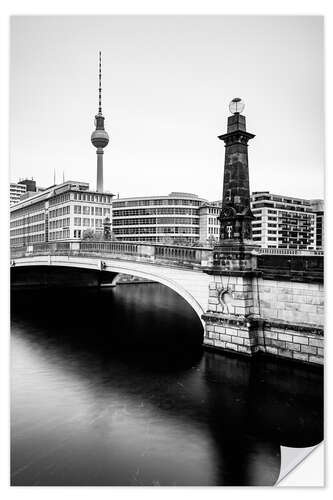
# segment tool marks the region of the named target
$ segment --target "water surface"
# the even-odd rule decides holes
[[[202,350],[202,325],[191,307],[176,293],[158,284],[131,284],[101,289],[14,291],[12,296],[11,401],[11,485],[273,485],[278,478],[280,467],[280,445],[302,447],[315,445],[322,440],[322,374],[320,370],[263,358],[252,360]]]

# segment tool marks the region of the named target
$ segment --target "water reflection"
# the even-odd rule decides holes
[[[14,292],[12,303],[12,485],[273,485],[280,473],[280,444],[287,446],[310,446],[322,441],[322,376],[320,372],[265,359],[254,361],[201,351],[202,325],[190,307],[175,293],[157,284],[121,285],[114,289],[97,290]]]

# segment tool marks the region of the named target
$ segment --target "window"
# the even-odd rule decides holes
[[[79,205],[75,205],[74,208],[74,214],[81,214],[81,206]]]
[[[89,227],[90,223],[90,219],[88,218],[83,218],[83,226],[88,227]]]
[[[83,214],[88,215],[90,214],[90,207],[86,206],[83,206]]]
[[[77,226],[81,226],[81,218],[75,217],[74,220],[74,225]]]

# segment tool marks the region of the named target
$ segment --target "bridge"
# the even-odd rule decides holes
[[[183,297],[192,307],[203,323],[202,315],[207,311],[210,277],[202,272],[202,268],[209,265],[211,261],[211,248],[184,247],[117,242],[68,242],[44,243],[15,248],[11,249],[12,267],[53,267],[85,269],[97,273],[96,283],[100,284],[104,282],[115,285],[120,275],[131,275],[148,280],[160,283],[170,288]],[[60,284],[71,284],[68,273]]]
[[[70,242],[41,243],[11,248],[12,283],[20,281],[26,284],[95,285],[106,283],[115,285],[120,275],[130,275],[160,283],[175,291],[191,305],[203,325],[205,346],[250,355],[260,352],[309,363],[323,364],[323,312],[324,306],[323,271],[323,252],[314,252],[277,249],[258,249],[251,252],[254,263],[251,271],[214,271],[212,248],[110,241],[81,241]]]

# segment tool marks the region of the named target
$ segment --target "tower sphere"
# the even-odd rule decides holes
[[[241,98],[237,97],[233,99],[232,100],[229,105],[229,111],[234,114],[239,113],[237,114],[242,113],[245,107],[245,103],[244,102]]]
[[[106,147],[109,142],[109,136],[107,132],[105,130],[97,129],[91,134],[91,141],[93,145],[97,148],[102,148]]]

